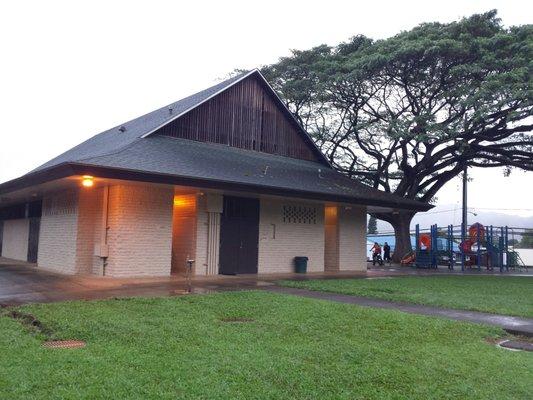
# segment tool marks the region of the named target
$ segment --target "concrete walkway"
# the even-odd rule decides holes
[[[396,310],[413,314],[442,317],[455,320],[486,324],[500,327],[510,333],[529,337],[533,337],[533,319],[471,311],[451,309],[406,303],[394,302],[390,301],[357,296],[314,291],[303,289],[275,286],[266,288],[266,290],[273,292],[298,296],[331,301],[362,306]]]

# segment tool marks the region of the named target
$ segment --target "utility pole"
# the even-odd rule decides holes
[[[466,233],[468,228],[467,223],[467,212],[468,214],[467,207],[467,166],[465,165],[463,172],[463,177],[462,208],[462,228],[464,237],[466,237]]]

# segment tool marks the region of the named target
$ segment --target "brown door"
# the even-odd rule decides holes
[[[221,216],[220,239],[220,261],[219,274],[234,274],[257,273],[258,261],[259,212],[259,200],[257,199],[224,196],[223,212]]]

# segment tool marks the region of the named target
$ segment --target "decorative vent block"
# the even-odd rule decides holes
[[[317,209],[314,207],[298,205],[283,205],[283,222],[286,223],[309,224],[317,224]]]

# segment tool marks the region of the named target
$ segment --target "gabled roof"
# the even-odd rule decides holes
[[[259,71],[255,69],[238,75],[181,100],[98,134],[38,167],[31,172],[37,171],[66,162],[80,162],[85,159],[113,153],[131,144],[137,140],[149,137],[160,128],[191,111],[213,97],[231,87],[244,79],[256,74],[264,84],[266,89],[274,95],[281,109],[285,111],[287,116],[293,120],[309,146],[313,148],[316,155],[325,165],[329,165],[328,161],[316,146],[305,130],[301,127]]]
[[[305,131],[299,127],[304,138],[316,152],[318,161],[308,161],[210,143],[201,142],[152,134],[162,127],[197,107],[206,101],[251,75],[257,74],[274,95],[282,110],[295,119],[259,72],[255,70],[227,80],[217,85],[99,134],[62,154],[21,177],[0,185],[0,194],[67,176],[89,174],[104,178],[126,179],[210,188],[220,188],[309,198],[357,204],[365,204],[403,209],[426,210],[433,206],[393,195],[374,189],[346,177],[333,169]]]
[[[135,141],[148,135],[161,126],[174,120],[177,115],[182,115],[186,112],[191,110],[209,99],[216,94],[230,87],[255,71],[243,73],[197,93],[125,123],[121,124],[94,136],[62,154],[43,164],[31,172],[37,171],[66,162],[78,162],[86,158],[94,157],[106,154],[110,154],[129,145]],[[121,131],[122,126],[125,130]],[[172,109],[172,113],[168,110]]]

